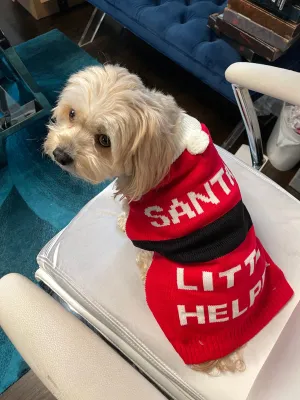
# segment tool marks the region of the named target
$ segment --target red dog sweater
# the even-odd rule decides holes
[[[127,235],[138,248],[154,251],[153,261],[147,273],[145,285],[147,302],[155,318],[168,339],[186,364],[198,364],[226,356],[247,342],[263,329],[288,301],[294,293],[281,271],[273,262],[257,238],[248,212],[242,201],[237,182],[218,154],[210,138],[207,128],[203,124],[198,133],[207,137],[206,150],[201,154],[192,154],[188,146],[172,165],[169,173],[157,187],[146,194],[138,201],[131,202],[126,228]]]

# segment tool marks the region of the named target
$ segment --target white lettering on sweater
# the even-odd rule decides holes
[[[177,288],[179,289],[188,290],[192,290],[197,291],[198,289],[198,287],[194,285],[186,285],[184,282],[184,268],[177,268]]]
[[[250,276],[252,275],[254,271],[255,263],[256,250],[254,249],[251,253],[247,258],[245,261],[245,264],[248,265],[249,265],[250,271]]]
[[[234,178],[235,180],[234,176],[227,166],[225,164],[224,168],[225,166],[225,172],[232,186],[233,184],[234,186]]]
[[[256,298],[259,294],[260,293],[262,288],[262,283],[260,279],[255,286],[251,289],[249,294],[250,298],[250,307],[253,306],[254,303]]]
[[[169,226],[171,223],[169,218],[163,215],[161,215],[153,214],[153,211],[160,212],[164,210],[161,207],[157,206],[152,206],[147,208],[146,208],[144,212],[146,216],[156,219],[160,219],[161,221],[160,223],[156,221],[152,221],[151,224],[156,227]]]
[[[239,299],[235,299],[237,300],[232,301],[232,318],[234,319],[244,314],[248,309],[248,307],[246,307],[242,310],[239,309]]]
[[[257,263],[261,256],[259,249],[250,252],[250,253],[241,264],[222,272],[201,271],[198,277],[192,269],[177,267],[177,289],[187,291],[199,291],[204,293],[208,291],[213,292],[213,291],[222,292],[239,285],[239,283],[244,281],[252,276],[253,272],[257,266]],[[180,325],[186,325],[190,322],[196,321],[197,324],[201,324],[223,322],[240,317],[255,304],[256,300],[262,291],[265,282],[266,270],[269,264],[266,261],[264,270],[259,273],[259,278],[255,285],[245,293],[241,293],[239,298],[233,300],[227,303],[219,304],[197,304],[191,307],[191,302],[188,307],[182,304],[177,306]],[[191,270],[191,274],[187,273]]]
[[[186,283],[186,279],[185,274],[188,269],[177,267],[177,288],[183,290],[188,290],[195,291],[199,290],[210,291],[215,291],[214,287],[219,287],[223,284],[225,289],[230,289],[236,285],[236,278],[240,275],[237,273],[247,270],[249,264],[249,260],[253,261],[253,265],[250,263],[249,276],[251,276],[255,268],[256,264],[260,257],[260,253],[259,250],[253,250],[250,254],[244,261],[242,265],[238,265],[227,270],[218,273],[214,273],[209,271],[202,271],[201,274],[197,282],[193,282],[193,285]],[[195,284],[202,283],[202,287]]]
[[[222,170],[221,168],[217,173],[210,181],[210,182],[213,186],[216,182],[218,182],[226,195],[228,195],[231,191],[225,182],[223,178],[224,172],[223,168]]]
[[[254,250],[245,261],[245,264],[250,266],[250,275],[252,275],[254,271],[255,266],[258,261],[260,257],[260,253],[259,249],[256,251]]]
[[[203,286],[204,291],[212,291],[214,290],[213,283],[213,276],[212,272],[204,271],[202,272]]]
[[[196,312],[187,312],[185,306],[183,305],[179,305],[177,306],[178,310],[178,313],[180,321],[180,325],[182,326],[187,325],[188,321],[187,322],[187,318],[194,317],[196,317],[198,321],[198,324],[204,324],[205,322],[204,307],[202,306],[196,306]]]
[[[242,269],[241,265],[237,265],[237,266],[225,271],[219,273],[219,277],[226,277],[227,279],[227,288],[230,288],[234,286],[235,282],[234,277],[236,272],[240,271]]]
[[[214,323],[225,322],[231,319],[237,318],[244,314],[249,308],[253,307],[257,298],[261,292],[263,287],[264,275],[261,278],[256,284],[247,294],[240,298],[232,301],[228,303],[213,305],[195,305],[196,312],[190,309],[190,306],[188,312],[185,305],[178,305],[177,307],[180,325],[182,326],[187,325],[191,321],[195,321],[196,316],[198,324]],[[242,310],[240,304],[244,304],[244,308]]]
[[[235,182],[232,174],[227,167],[224,167],[219,170],[210,180],[203,184],[203,192],[201,193],[191,191],[185,194],[186,201],[181,199],[175,198],[171,200],[171,204],[167,211],[157,205],[148,207],[144,210],[144,214],[153,220],[149,222],[154,226],[158,228],[180,223],[183,216],[192,219],[205,212],[205,208],[202,207],[203,204],[212,204],[217,206],[221,201],[217,196],[213,189],[219,187],[223,193],[225,193],[227,197],[231,192],[229,185],[234,186]],[[224,177],[228,178],[226,183]]]
[[[224,304],[211,306],[208,306],[208,310],[209,320],[210,323],[220,322],[224,322],[229,320],[229,318],[228,316],[221,318],[219,317],[227,315],[227,303]]]
[[[187,215],[190,219],[196,216],[196,213],[190,208],[189,204],[185,203],[181,201],[178,201],[178,199],[172,199],[172,204],[169,210],[169,214],[171,215],[173,224],[177,224],[181,222],[180,221],[179,217],[184,216],[182,215]],[[179,212],[178,213],[178,209],[179,208],[183,211]]]

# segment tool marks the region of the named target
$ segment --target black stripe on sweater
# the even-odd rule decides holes
[[[231,252],[239,246],[245,239],[252,225],[251,217],[241,200],[237,205],[224,215],[215,221],[204,227],[183,237],[179,238],[161,241],[133,241],[134,246],[145,250],[154,251],[171,260],[183,264],[206,262],[221,257]]]

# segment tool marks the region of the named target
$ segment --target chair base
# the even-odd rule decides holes
[[[252,160],[249,146],[244,144],[240,146],[240,147],[235,154],[236,157],[251,167],[253,166],[252,164]],[[268,157],[265,155],[263,155],[263,162],[261,166],[261,167],[257,170],[262,171],[268,161]]]
[[[82,47],[93,42],[99,29],[103,22],[106,15],[106,14],[101,11],[96,7],[95,7],[88,22],[80,39],[78,43],[78,47]],[[86,39],[86,37],[90,37],[90,40]]]

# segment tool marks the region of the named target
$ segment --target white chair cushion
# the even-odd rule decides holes
[[[130,358],[170,395],[177,399],[245,400],[258,374],[299,300],[300,266],[300,203],[294,198],[263,175],[256,172],[222,149],[218,149],[222,157],[234,174],[239,183],[244,201],[252,217],[258,236],[273,259],[284,271],[296,294],[288,305],[268,326],[247,345],[244,352],[247,368],[245,372],[212,377],[193,371],[185,365],[164,336],[148,308],[145,299],[144,290],[135,261],[136,250],[123,233],[119,232],[116,226],[117,217],[121,210],[120,204],[112,198],[113,189],[112,185],[87,204],[68,226],[47,244],[38,256],[39,269],[36,274],[37,278],[43,281]]]

